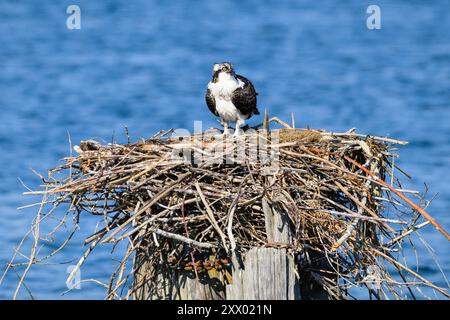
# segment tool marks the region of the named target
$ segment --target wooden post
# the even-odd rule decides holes
[[[286,249],[270,248],[253,248],[246,253],[244,260],[244,268],[233,273],[233,283],[227,286],[226,293],[227,300],[254,300],[258,299],[265,300],[290,300],[299,299],[299,294],[295,272],[295,264],[291,256],[287,254]]]
[[[236,259],[233,259],[233,282],[226,289],[226,296],[228,300],[253,300],[257,299],[266,300],[294,300],[300,298],[295,262],[292,256],[288,254],[285,248],[263,248],[253,248],[245,254],[243,268],[240,267]],[[263,210],[265,217],[267,238],[269,244],[274,244],[288,247],[292,242],[288,216],[284,213],[275,209],[265,197],[262,202]]]
[[[134,283],[135,291],[133,295],[134,299],[141,300],[221,300],[225,299],[225,289],[224,280],[222,274],[213,270],[206,273],[199,273],[199,278],[198,280],[192,272],[181,270],[171,270],[164,266],[160,265],[155,268],[146,261],[139,264],[136,259],[135,264],[137,267],[134,273]]]
[[[265,218],[265,224],[267,236],[267,242],[280,244],[291,245],[292,243],[292,237],[289,225],[289,218],[287,214],[277,209],[270,205],[266,198],[263,198],[262,203],[263,210]]]

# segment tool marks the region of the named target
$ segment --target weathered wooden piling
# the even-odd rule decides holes
[[[288,215],[272,207],[266,198],[263,198],[262,204],[265,220],[265,225],[267,237],[267,243],[274,247],[266,247],[252,248],[245,254],[242,265],[238,262],[236,257],[233,262],[233,280],[231,284],[227,285],[226,296],[228,300],[252,300],[256,299],[269,300],[292,300],[300,298],[299,294],[298,275],[293,256],[288,254],[287,250],[292,244],[292,238],[290,230],[290,224]]]

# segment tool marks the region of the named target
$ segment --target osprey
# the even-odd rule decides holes
[[[224,126],[224,135],[228,135],[228,126],[229,122],[236,122],[235,136],[239,134],[240,127],[244,124],[246,119],[248,119],[255,114],[260,114],[257,108],[257,94],[253,85],[248,79],[235,73],[231,63],[225,62],[221,64],[214,64],[212,80],[209,82],[205,97],[207,106],[212,113],[220,117],[222,125]]]

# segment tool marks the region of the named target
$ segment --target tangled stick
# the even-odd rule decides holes
[[[286,127],[277,131],[257,130],[248,132],[238,140],[229,139],[222,141],[210,131],[187,137],[170,136],[173,130],[162,131],[147,140],[135,143],[102,145],[94,141],[84,141],[76,149],[80,154],[65,158],[65,163],[53,169],[43,181],[44,190],[31,191],[26,193],[45,196],[45,204],[52,207],[52,214],[57,220],[63,205],[70,204],[69,210],[64,207],[63,214],[73,213],[76,224],[86,213],[96,217],[102,225],[84,240],[90,249],[80,260],[82,265],[97,245],[125,243],[128,247],[107,288],[107,298],[131,298],[145,281],[126,283],[127,279],[133,279],[142,266],[150,266],[159,273],[149,280],[152,287],[158,287],[158,276],[171,271],[194,272],[197,278],[211,271],[224,274],[224,279],[229,279],[229,262],[234,254],[242,256],[252,248],[280,245],[268,242],[262,201],[270,201],[270,206],[286,215],[293,243],[284,246],[296,259],[301,281],[317,283],[334,298],[350,297],[352,287],[365,287],[369,295],[381,298],[397,298],[412,297],[412,289],[426,286],[447,296],[445,291],[393,259],[386,250],[395,250],[401,255],[403,241],[411,241],[414,232],[427,224],[417,223],[416,210],[448,237],[447,233],[422,208],[407,201],[401,192],[401,180],[392,173],[394,165],[389,159],[397,156],[392,146],[406,142],[389,138],[370,136],[353,132],[335,133],[319,130],[291,129],[287,123],[267,118],[263,125],[267,130],[269,121],[277,122]],[[373,266],[379,270],[381,287],[376,292],[366,284]],[[377,177],[360,163],[375,165]],[[399,206],[396,196],[406,201],[413,209]],[[42,262],[32,251],[33,260],[25,261],[25,265]],[[370,186],[373,181],[384,187],[375,193]],[[257,150],[258,156],[253,161],[251,151]],[[238,157],[241,143],[244,147],[242,157]],[[389,176],[394,186],[383,182]],[[131,288],[125,295],[120,294],[127,286]],[[11,269],[21,264],[12,261]],[[387,217],[388,211],[398,217]],[[63,223],[54,232],[63,230]],[[202,157],[207,160],[196,163]]]

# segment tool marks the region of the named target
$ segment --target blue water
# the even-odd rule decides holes
[[[59,163],[61,158],[69,153],[69,134],[74,143],[87,137],[109,142],[113,135],[120,141],[124,141],[123,127],[128,125],[132,138],[146,137],[161,129],[174,128],[193,128],[193,120],[204,120],[204,127],[218,125],[205,106],[203,95],[214,62],[233,61],[238,72],[250,78],[258,89],[260,110],[268,108],[271,114],[287,120],[294,110],[299,126],[339,131],[357,127],[359,132],[390,136],[411,141],[408,146],[400,148],[401,159],[397,162],[414,177],[405,187],[424,190],[424,182],[428,184],[430,196],[438,193],[429,210],[446,229],[450,230],[450,187],[449,180],[450,156],[450,1],[375,1],[381,7],[382,29],[370,31],[366,26],[368,1],[212,1],[83,1],[23,1],[1,0],[0,5],[0,219],[0,262],[2,271],[31,222],[37,209],[15,210],[20,206],[40,200],[21,194],[26,190],[18,179],[35,189],[40,181],[29,168],[42,173]],[[73,261],[84,251],[79,242],[95,228],[96,220],[83,216],[79,233],[68,247],[43,266],[32,268],[25,283],[35,298],[103,298],[105,289],[96,284],[83,282],[81,290],[75,290],[63,296],[67,266],[57,263]],[[82,269],[82,279],[96,278],[105,283],[122,249],[111,255],[109,247],[95,250]],[[430,226],[420,233],[431,244],[446,275],[450,272],[448,242]],[[419,266],[424,275],[445,288],[446,283],[421,241],[416,238],[420,255]],[[81,6],[81,30],[67,30],[65,10],[70,3]],[[11,271],[0,287],[0,298],[10,298],[19,278]],[[415,265],[413,250],[408,249],[409,264]],[[21,290],[19,298],[30,298],[25,290]],[[47,252],[52,248],[44,247],[41,252]],[[62,235],[55,242],[63,243]],[[260,118],[249,121],[258,124]]]

